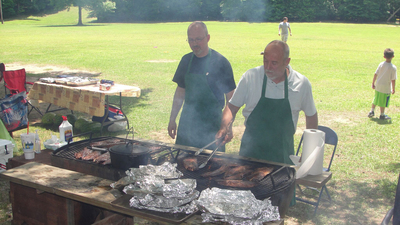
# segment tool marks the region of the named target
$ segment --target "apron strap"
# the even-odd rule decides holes
[[[284,92],[285,92],[284,99],[288,99],[288,82],[287,75],[287,71],[285,68],[285,75]],[[264,97],[265,98],[266,83],[268,78],[264,72],[263,83],[262,89],[262,93],[261,97]]]
[[[206,65],[205,72],[206,70],[205,74],[208,75],[209,71],[208,73],[211,55],[211,49],[209,48],[206,60]],[[191,65],[192,65],[192,61],[194,57],[194,55],[196,54],[192,53],[191,59],[190,59],[188,68],[186,73],[187,75],[190,71]]]

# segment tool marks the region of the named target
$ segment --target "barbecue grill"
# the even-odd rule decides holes
[[[202,177],[201,174],[216,169],[210,164],[203,168],[196,171],[187,171],[179,159],[189,156],[194,156],[195,151],[183,148],[185,146],[178,146],[151,141],[129,140],[134,144],[149,148],[150,150],[149,164],[160,165],[165,162],[177,163],[177,169],[181,171],[184,175],[182,178],[196,179],[197,183],[197,190],[201,192],[205,189],[215,187],[227,189],[250,190],[258,200],[270,198],[273,205],[279,206],[279,210],[282,217],[284,216],[290,203],[294,192],[295,172],[294,168],[280,165],[258,162],[260,161],[252,161],[248,159],[241,159],[229,157],[228,155],[222,154],[213,157],[218,157],[238,162],[242,165],[249,165],[254,168],[259,167],[272,167],[274,171],[258,182],[260,184],[251,188],[233,188],[220,185],[213,179]],[[52,153],[52,165],[58,167],[88,174],[116,181],[125,176],[125,171],[114,168],[110,164],[106,165],[99,164],[92,161],[87,161],[75,158],[75,154],[81,151],[93,143],[102,141],[118,139],[122,141],[127,140],[122,138],[112,137],[101,137],[97,138],[92,138],[72,143],[62,147]],[[202,152],[198,157],[199,164],[207,159],[208,154]]]

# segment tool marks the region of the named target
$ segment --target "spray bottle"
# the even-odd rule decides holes
[[[60,143],[65,142],[66,142],[71,138],[72,138],[73,134],[73,130],[72,125],[68,122],[67,117],[63,116],[62,115],[63,121],[59,127],[60,137]],[[72,139],[71,140],[72,143]]]

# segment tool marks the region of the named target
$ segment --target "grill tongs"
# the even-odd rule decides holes
[[[215,153],[222,144],[223,142],[221,141],[213,151],[207,159],[206,161],[201,164],[198,168],[200,169],[205,167],[210,159],[212,158]],[[210,144],[208,145],[210,145],[216,142],[218,139],[214,141]]]

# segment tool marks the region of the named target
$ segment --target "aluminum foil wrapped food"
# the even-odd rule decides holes
[[[159,189],[153,189],[158,192],[151,193],[148,191],[154,188],[154,183],[161,184],[163,183],[159,180],[150,183],[151,178],[155,178],[152,176],[146,179],[150,182],[145,183],[150,187],[147,187],[143,182],[139,188],[131,185],[124,188],[124,192],[128,193],[132,193],[135,195],[130,200],[130,206],[141,209],[147,209],[161,212],[178,213],[184,212],[184,213],[188,214],[192,213],[197,210],[196,204],[187,204],[198,198],[199,192],[195,190],[196,186],[196,179],[180,179],[172,180],[168,183],[164,183]],[[145,191],[139,191],[140,189]],[[161,192],[158,191],[161,189]]]
[[[162,186],[160,186],[159,182],[164,182],[163,179],[169,179],[178,178],[184,175],[177,169],[177,163],[173,164],[169,162],[165,162],[164,164],[158,166],[152,165],[142,165],[137,168],[131,168],[125,172],[127,176],[122,178],[118,181],[114,183],[110,184],[111,187],[116,189],[130,184],[135,184],[134,186],[130,185],[133,190],[135,186],[136,187],[144,186],[150,193],[155,192],[162,192]],[[150,183],[154,186],[150,188],[151,187],[147,184]]]
[[[230,190],[215,188],[209,189],[209,188],[202,191],[198,200],[194,201],[197,205],[199,209],[203,211],[202,216],[203,222],[216,222],[218,221],[227,222],[231,224],[262,224],[269,221],[275,221],[280,219],[280,215],[277,206],[273,206],[270,200],[260,200],[256,199],[252,192],[248,190],[247,191],[237,190]]]
[[[183,212],[189,214],[197,210],[196,204],[187,204],[198,198],[199,193],[196,189],[197,184],[195,179],[179,179],[183,174],[176,168],[177,164],[171,164],[170,162],[166,162],[160,166],[150,165],[143,165],[138,168],[132,168],[126,172],[127,176],[112,184],[111,187],[116,187],[123,183],[127,185],[123,189],[124,194],[129,194],[134,196],[130,199],[130,207],[152,210],[161,212],[178,213]]]
[[[130,170],[126,171],[127,175],[132,177],[138,179],[142,178],[146,176],[154,176],[159,177],[164,179],[177,178],[183,176],[183,173],[176,169],[177,165],[178,164],[174,163],[166,162],[161,165],[157,166],[158,165],[140,165],[139,168],[130,168]]]

